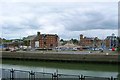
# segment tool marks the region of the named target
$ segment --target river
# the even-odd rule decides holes
[[[114,64],[100,64],[84,63],[72,63],[68,62],[70,63],[64,62],[53,62],[37,61],[29,61],[13,60],[3,60],[1,65],[0,63],[0,65],[1,67],[5,69],[10,69],[14,68],[12,69],[22,70],[26,70],[30,71],[29,70],[42,72],[51,73],[58,72],[60,74],[81,75],[81,74],[84,75],[89,76],[104,77],[109,77],[114,76],[112,77],[117,77],[118,73],[118,66]]]

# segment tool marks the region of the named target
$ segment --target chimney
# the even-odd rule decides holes
[[[83,39],[83,35],[81,33],[80,38],[81,39]]]
[[[40,32],[37,32],[37,36],[41,35],[40,34]]]

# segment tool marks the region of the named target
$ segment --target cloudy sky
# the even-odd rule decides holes
[[[0,37],[2,37],[8,39],[22,38],[22,37],[30,35],[36,35],[37,31],[39,31],[42,33],[58,34],[60,38],[67,39],[69,39],[74,38],[79,39],[79,35],[82,34],[89,37],[95,37],[97,36],[102,39],[114,33],[117,35],[118,35],[118,22],[117,24],[118,18],[118,2],[115,0],[111,0],[111,2],[108,0],[98,0],[85,0],[84,2],[79,0],[49,0],[49,3],[48,0],[25,0],[27,1],[21,0],[0,0],[0,29],[2,32],[0,33]]]

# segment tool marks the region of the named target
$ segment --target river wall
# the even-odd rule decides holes
[[[99,54],[61,54],[57,52],[53,54],[52,52],[48,53],[41,53],[27,52],[2,52],[1,54],[1,58],[4,59],[13,59],[28,60],[38,60],[53,61],[61,61],[76,62],[92,62],[99,63],[97,62],[108,63],[116,63],[120,62],[118,59],[118,55],[113,55]]]

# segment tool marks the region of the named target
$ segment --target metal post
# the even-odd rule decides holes
[[[81,80],[80,76],[79,75],[79,80]]]
[[[53,73],[52,75],[52,80],[53,80]]]
[[[35,74],[32,70],[29,74],[30,75],[29,78],[31,80],[35,80]]]
[[[14,71],[15,70],[11,69],[10,74],[10,80],[14,80]]]
[[[58,80],[58,74],[56,73],[54,73],[52,79],[54,80]]]
[[[111,79],[109,80],[114,80],[112,76],[111,75]]]
[[[82,74],[81,76],[81,80],[85,80],[85,78]]]

